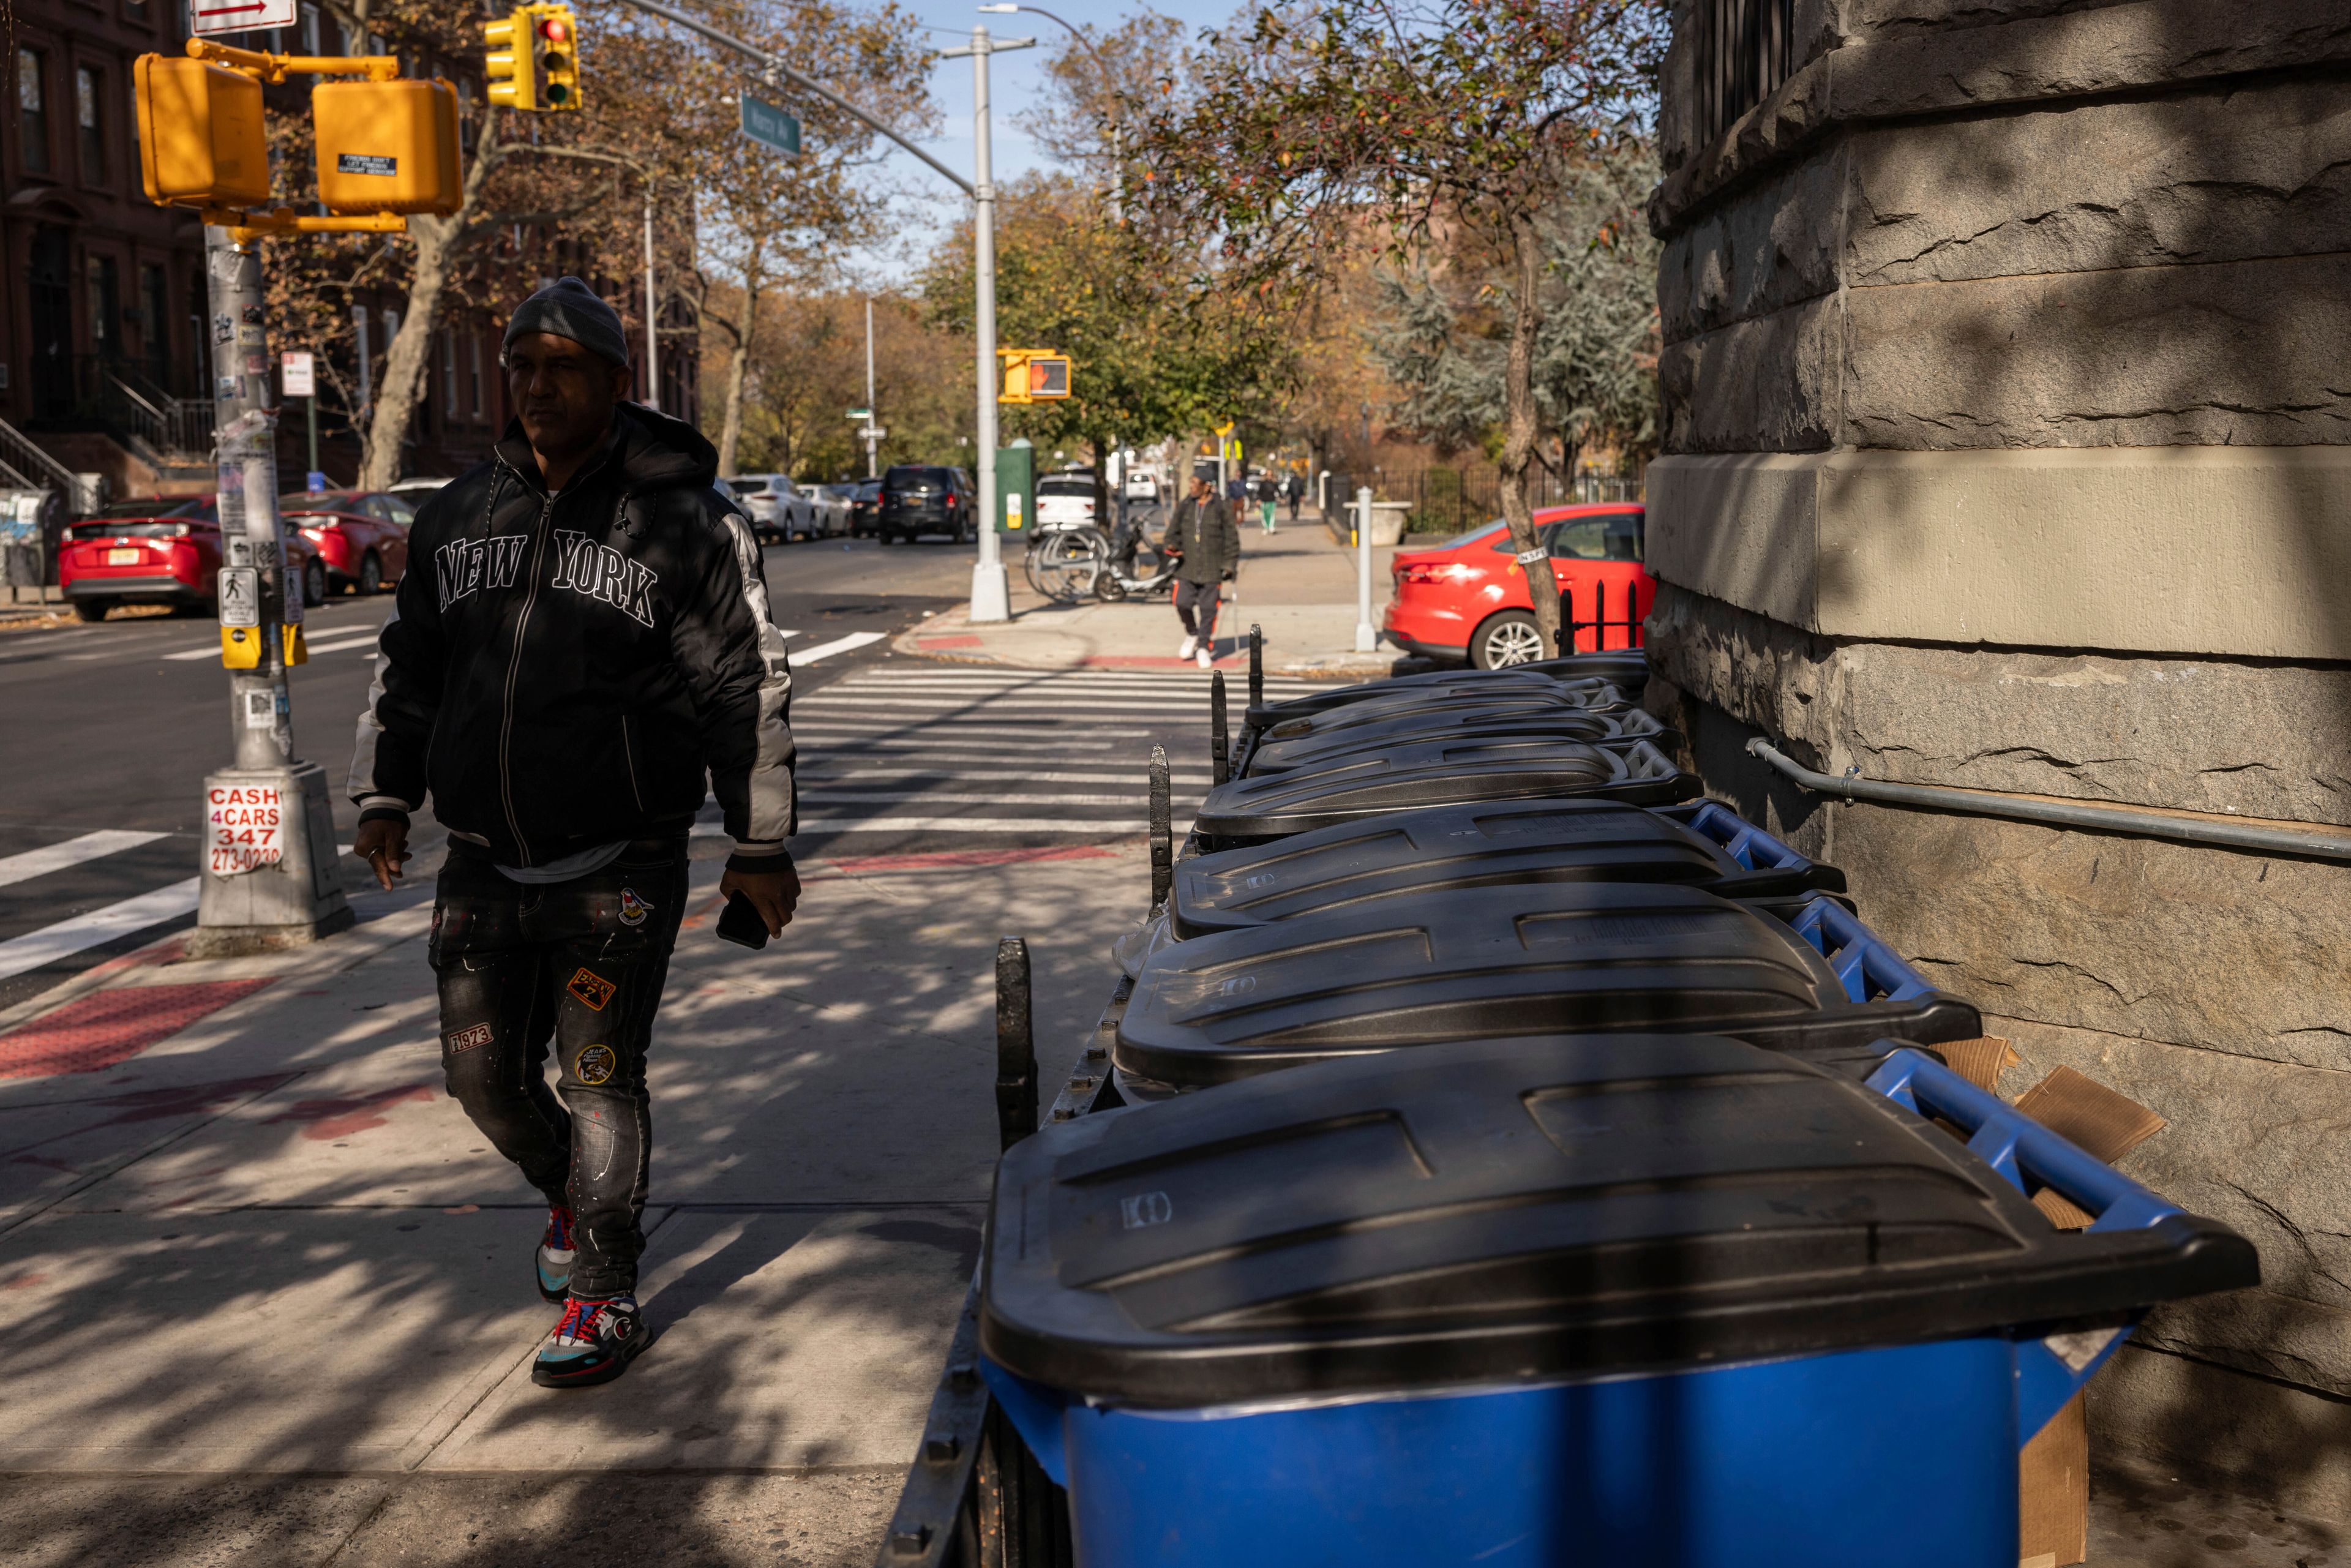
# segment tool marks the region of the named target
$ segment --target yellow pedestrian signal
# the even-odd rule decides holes
[[[553,4],[528,4],[517,7],[502,19],[484,25],[486,39],[495,51],[486,56],[487,95],[491,103],[528,112],[575,111],[582,108],[576,17],[567,5]]]
[[[457,99],[449,82],[407,79],[376,82],[336,82],[319,85],[312,95],[319,195],[330,213],[455,213],[461,204]]]
[[[242,207],[266,202],[270,194],[260,82],[248,75],[196,59],[149,54],[138,57],[134,70],[142,180],[147,195],[155,204],[203,207]]]
[[[1025,404],[1069,398],[1071,392],[1071,362],[1068,356],[1040,350],[998,349],[998,354],[1003,362],[1003,384],[998,402],[1008,404]]]
[[[486,56],[486,96],[490,103],[528,112],[538,108],[534,89],[534,73],[529,66],[531,17],[527,7],[509,14],[507,17],[483,25],[486,39],[494,51]]]

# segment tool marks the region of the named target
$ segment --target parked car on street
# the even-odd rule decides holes
[[[1096,523],[1095,478],[1091,470],[1069,469],[1040,476],[1035,486],[1036,529],[1040,532],[1053,532]]]
[[[815,537],[819,531],[818,506],[813,498],[800,491],[789,476],[778,474],[754,474],[731,476],[725,481],[749,517],[756,537],[763,542],[786,542]]]
[[[963,469],[945,466],[904,465],[892,466],[883,476],[877,531],[881,543],[911,542],[922,533],[945,534],[959,543],[976,539],[974,487]]]
[[[1158,478],[1151,471],[1133,466],[1127,472],[1123,487],[1127,499],[1152,502],[1156,502],[1160,497]]]
[[[823,532],[828,537],[848,537],[852,534],[855,499],[859,486],[854,480],[819,486],[815,493],[820,500],[823,514]]]
[[[852,538],[874,537],[878,533],[880,500],[882,482],[878,477],[856,482],[852,507],[850,533]]]
[[[58,580],[78,620],[99,622],[117,605],[165,604],[187,612],[213,612],[222,557],[216,503],[213,498],[149,497],[110,504],[99,516],[68,526],[58,551]],[[318,546],[297,528],[287,530],[286,547],[290,577],[301,584],[305,606],[322,604],[328,593],[328,574]]]
[[[387,487],[386,493],[404,497],[413,505],[421,507],[424,499],[445,486],[450,482],[447,478],[430,476],[412,476],[397,480]]]
[[[1479,669],[1525,663],[1543,656],[1526,576],[1516,560],[1505,523],[1499,521],[1425,549],[1398,550],[1391,567],[1394,591],[1383,622],[1386,640],[1412,653],[1446,660],[1465,660]],[[1543,508],[1533,513],[1538,540],[1546,550],[1555,590],[1570,596],[1575,621],[1587,624],[1574,639],[1574,652],[1640,647],[1639,623],[1650,610],[1656,584],[1643,564],[1645,508],[1615,503]]]
[[[327,572],[329,591],[372,594],[392,587],[406,569],[409,528],[416,513],[411,496],[390,492],[328,492],[282,497],[280,510],[289,528],[298,528],[317,548]]]

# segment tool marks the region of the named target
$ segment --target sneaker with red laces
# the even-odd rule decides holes
[[[559,1303],[566,1301],[575,1255],[570,1210],[565,1206],[550,1206],[548,1225],[535,1254],[538,1289],[544,1299]]]
[[[567,1299],[563,1316],[537,1357],[531,1376],[535,1385],[549,1387],[588,1386],[616,1379],[648,1341],[645,1326],[632,1295],[601,1300]]]

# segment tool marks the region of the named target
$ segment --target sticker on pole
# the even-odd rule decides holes
[[[286,351],[281,353],[281,394],[289,397],[312,397],[316,395],[315,360],[313,353],[306,351]]]
[[[251,567],[223,568],[217,574],[217,591],[220,625],[234,628],[251,628],[260,625],[260,606],[258,571]]]
[[[275,788],[260,786],[212,787],[207,792],[207,868],[213,874],[235,875],[278,864],[283,861],[282,791]]]
[[[1541,548],[1517,552],[1514,557],[1515,560],[1522,565],[1531,565],[1547,559],[1547,550]]]
[[[297,0],[191,0],[189,32],[196,37],[247,31],[294,27],[297,24]]]

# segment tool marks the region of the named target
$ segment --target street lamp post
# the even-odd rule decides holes
[[[1009,620],[1008,584],[997,528],[999,503],[997,493],[998,394],[1000,377],[997,350],[995,255],[988,58],[993,53],[1034,47],[1035,39],[995,39],[983,24],[975,26],[969,47],[942,51],[940,58],[971,57],[975,71],[975,251],[977,486],[980,514],[978,559],[975,566],[969,619],[976,623]]]
[[[1064,27],[1091,57],[1106,81],[1113,76],[1099,51],[1080,29],[1057,14],[1040,6],[999,1],[977,6],[981,13],[1001,15],[1033,14],[1053,21]],[[1114,117],[1110,125],[1113,180],[1111,190],[1111,214],[1113,224],[1123,223],[1123,127]]]

